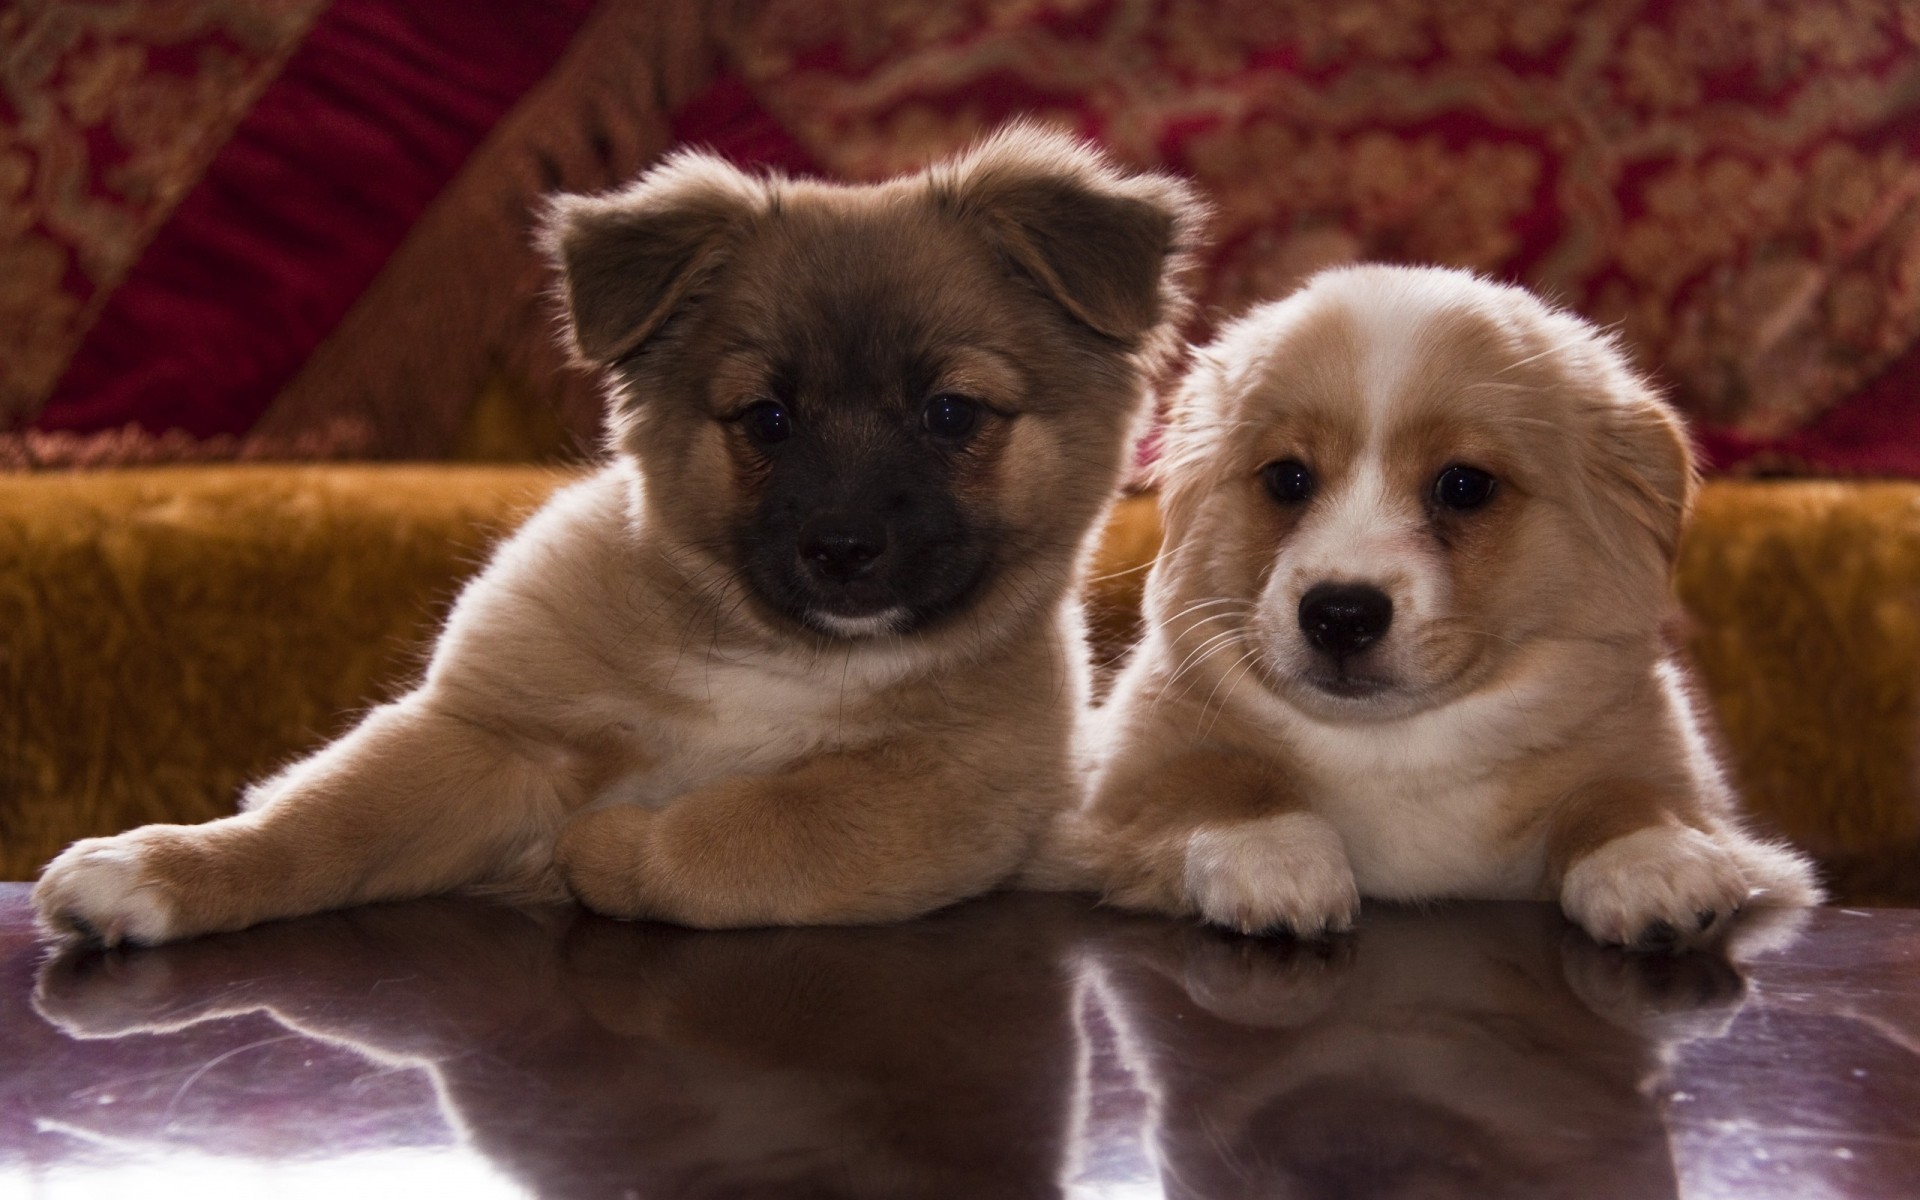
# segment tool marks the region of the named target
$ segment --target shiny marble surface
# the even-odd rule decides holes
[[[708,933],[450,900],[367,908],[154,950],[51,957],[30,933],[22,885],[0,886],[0,1195],[807,1197],[1893,1197],[1920,1193],[1920,911],[1817,909],[1798,925],[1744,926],[1732,957],[1634,958],[1593,946],[1544,905],[1370,908],[1357,935],[1326,947],[1244,939],[1164,921],[1097,912],[1075,898],[1003,895],[896,928]]]

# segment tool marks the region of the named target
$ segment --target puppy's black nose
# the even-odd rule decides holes
[[[1344,657],[1364,650],[1385,635],[1391,623],[1393,605],[1391,598],[1379,589],[1367,585],[1322,583],[1313,587],[1303,596],[1299,606],[1298,621],[1306,640],[1315,648],[1336,657]]]
[[[885,526],[879,519],[871,517],[833,514],[814,517],[803,526],[799,540],[799,552],[806,565],[825,580],[840,583],[850,582],[868,575],[888,547]]]

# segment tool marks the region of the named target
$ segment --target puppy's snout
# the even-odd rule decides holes
[[[1391,623],[1393,608],[1392,598],[1377,588],[1363,584],[1322,583],[1312,587],[1301,599],[1298,615],[1299,625],[1308,643],[1316,649],[1336,657],[1345,657],[1363,651],[1385,635]]]
[[[799,540],[799,553],[806,566],[824,580],[835,583],[847,583],[864,577],[872,571],[887,549],[887,536],[884,524],[876,517],[838,514],[815,516],[802,528]]]

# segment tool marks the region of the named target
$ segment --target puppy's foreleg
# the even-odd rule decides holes
[[[1332,825],[1297,802],[1281,771],[1253,756],[1218,750],[1189,750],[1152,763],[1122,766],[1108,773],[1090,809],[1061,826],[1048,848],[1048,856],[1072,866],[1065,870],[1043,864],[1029,874],[1042,880],[1049,874],[1092,881],[1115,906],[1178,915],[1197,915],[1210,923],[1247,932],[1285,932],[1310,937],[1349,929],[1358,913],[1359,894],[1341,839]]]
[[[346,736],[250,791],[246,811],[198,826],[150,825],[112,837],[80,840],[49,863],[32,895],[41,922],[50,932],[78,932],[106,942],[155,943],[363,902],[418,896],[534,872],[562,817],[559,762],[538,762],[500,736],[433,706],[418,693],[375,711]]]
[[[662,810],[622,805],[584,811],[566,825],[556,851],[556,865],[568,885],[589,907],[614,916],[657,918],[701,928],[881,922],[908,918],[988,890],[1012,873],[1034,838],[1047,798],[1028,781],[940,771],[940,755],[896,752],[885,755],[825,755],[783,775],[731,777],[684,794]]]

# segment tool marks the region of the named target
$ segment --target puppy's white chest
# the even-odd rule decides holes
[[[1456,730],[1411,730],[1352,726],[1301,737],[1295,748],[1306,771],[1306,801],[1338,830],[1361,893],[1381,899],[1407,900],[1464,897],[1493,900],[1528,899],[1540,874],[1540,851],[1533,845],[1518,845],[1507,835],[1512,803],[1500,786],[1500,773],[1474,753]]]
[[[1282,710],[1273,730],[1302,768],[1306,802],[1338,830],[1362,894],[1383,899],[1463,898],[1534,899],[1544,870],[1544,844],[1541,836],[1519,836],[1510,767],[1523,752],[1522,733],[1534,731],[1537,700],[1527,687],[1515,687],[1390,722],[1333,724],[1309,720]]]
[[[844,703],[837,691],[814,679],[725,664],[713,667],[688,688],[689,705],[672,713],[646,715],[640,719],[651,768],[618,780],[604,791],[597,803],[632,803],[660,808],[685,793],[726,776],[776,773],[806,755],[836,745],[846,726],[835,718]]]
[[[1537,866],[1531,869],[1496,837],[1495,799],[1484,786],[1436,787],[1412,777],[1384,777],[1360,789],[1331,790],[1316,799],[1316,806],[1340,833],[1362,894],[1389,899],[1456,897],[1511,899],[1531,897]]]

